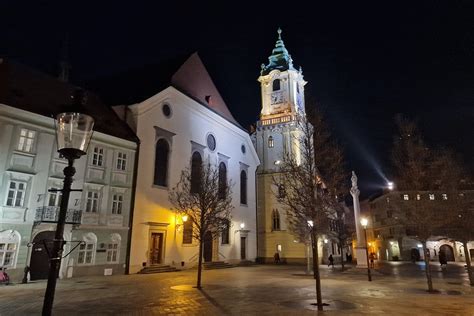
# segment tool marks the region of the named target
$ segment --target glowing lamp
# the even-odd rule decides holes
[[[362,218],[360,221],[361,225],[365,228],[364,229],[367,227],[368,223],[368,219],[366,218]]]
[[[324,239],[324,243],[328,243],[328,239]]]
[[[86,154],[93,132],[94,120],[91,116],[79,113],[71,112],[66,112],[57,115],[56,131],[58,152],[67,159],[77,159]]]
[[[393,182],[389,182],[388,181],[387,186],[389,190],[393,190],[394,188],[394,183]]]
[[[312,220],[308,220],[308,222],[307,220],[308,226],[313,227],[313,223],[314,224]]]
[[[240,224],[240,228],[243,229],[245,228],[245,223],[243,222],[241,223]]]
[[[188,219],[188,215],[183,215],[182,218],[183,223],[187,221]]]

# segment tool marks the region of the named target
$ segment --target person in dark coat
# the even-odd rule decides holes
[[[334,267],[334,260],[332,254],[330,254],[328,258],[329,264],[328,262],[328,267],[330,266]]]

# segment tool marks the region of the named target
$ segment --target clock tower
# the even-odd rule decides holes
[[[278,38],[267,65],[262,64],[260,75],[258,79],[261,85],[261,92],[262,106],[260,118],[256,125],[256,130],[252,137],[261,163],[257,170],[257,219],[258,241],[258,259],[262,262],[274,261],[274,255],[278,252],[282,261],[290,263],[305,263],[306,253],[305,245],[297,241],[287,228],[286,219],[286,211],[279,202],[275,195],[280,189],[273,183],[273,179],[283,176],[279,171],[279,166],[286,155],[292,155],[298,161],[300,157],[298,140],[301,133],[295,121],[298,116],[305,116],[304,89],[307,82],[303,79],[301,67],[297,70],[294,66],[292,58],[285,46],[281,35],[282,31],[278,28]]]

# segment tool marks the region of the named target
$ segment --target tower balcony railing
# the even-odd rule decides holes
[[[270,125],[274,125],[284,123],[286,123],[294,120],[294,116],[292,115],[288,115],[286,116],[281,116],[272,118],[264,119],[260,120],[257,124],[258,127],[266,126]]]
[[[35,218],[35,222],[40,222],[57,223],[59,214],[59,206],[44,206],[36,208]],[[68,224],[81,224],[82,212],[81,210],[72,209],[68,209],[66,214],[66,218],[65,223]]]

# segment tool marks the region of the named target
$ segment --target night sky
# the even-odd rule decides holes
[[[245,127],[257,121],[261,105],[258,78],[261,63],[266,63],[277,38],[277,27],[283,28],[282,37],[296,67],[302,66],[307,85],[306,90],[325,112],[334,134],[345,149],[348,170],[355,170],[359,175],[363,197],[377,192],[390,177],[390,150],[394,129],[393,116],[400,112],[418,121],[429,143],[453,148],[472,164],[474,151],[474,1],[397,1],[390,5],[383,1],[367,3],[359,1],[314,4],[310,7],[295,1],[246,4],[238,1],[222,1],[208,6],[202,2],[172,4],[159,1],[148,4],[129,1],[125,4],[78,1],[74,5],[50,1],[0,1],[0,54],[56,76],[61,53],[61,42],[68,33],[71,82],[87,87],[91,82],[126,70],[154,64],[180,54],[198,51],[234,116]]]

